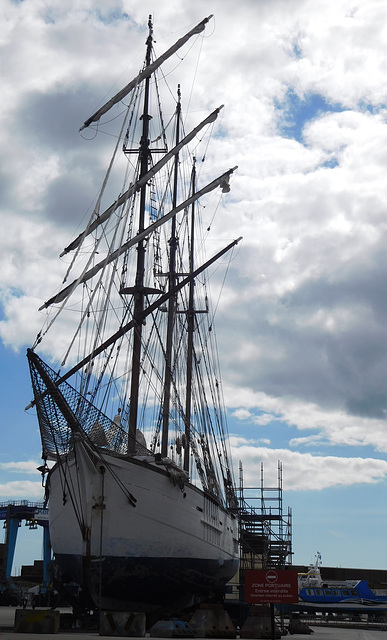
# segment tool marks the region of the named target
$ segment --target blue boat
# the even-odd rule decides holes
[[[298,611],[329,611],[334,612],[353,611],[362,612],[380,611],[387,610],[387,595],[376,595],[370,587],[367,580],[324,580],[321,575],[320,569],[321,559],[321,555],[317,552],[315,565],[310,565],[308,572],[298,574],[299,588],[299,601],[298,605],[294,605],[293,610]]]

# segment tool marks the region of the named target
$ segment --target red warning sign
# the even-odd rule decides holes
[[[296,571],[266,569],[268,570],[247,570],[245,573],[245,584],[246,602],[251,603],[294,603],[298,602],[298,577]]]

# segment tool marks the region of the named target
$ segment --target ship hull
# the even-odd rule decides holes
[[[167,464],[157,463],[151,455],[141,459],[125,458],[100,450],[97,456],[82,443],[77,443],[74,455],[63,464],[58,462],[49,474],[50,503],[50,534],[55,560],[61,571],[63,582],[75,582],[87,588],[96,606],[102,609],[117,610],[150,610],[157,608],[171,611],[188,606],[199,600],[213,597],[233,576],[237,569],[237,522],[234,516],[218,505],[216,501],[188,482]]]
[[[98,559],[93,559],[91,568],[89,589],[96,606],[106,610],[129,611],[150,611],[161,608],[164,612],[176,613],[201,601],[214,598],[220,591],[224,585],[235,573],[235,561],[227,560],[220,566],[216,560],[207,560],[180,558],[143,558],[111,557],[104,559],[102,570],[98,567]],[[84,558],[66,555],[55,554],[56,563],[65,571],[66,579],[82,575]],[[99,593],[99,584],[101,578],[101,593]]]

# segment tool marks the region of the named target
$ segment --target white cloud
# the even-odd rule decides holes
[[[4,500],[14,500],[16,499],[21,500],[36,501],[43,502],[44,498],[44,490],[40,482],[26,481],[21,480],[12,482],[0,483],[0,497],[4,498]]]
[[[6,471],[18,473],[24,473],[37,475],[37,467],[41,466],[41,462],[39,462],[32,460],[24,461],[0,462],[0,469]]]
[[[304,402],[287,397],[273,397],[244,388],[239,387],[225,388],[225,394],[227,405],[233,407],[239,407],[231,413],[232,417],[245,423],[249,421],[251,425],[271,425],[274,437],[277,422],[281,422],[291,427],[295,427],[301,431],[312,431],[312,435],[291,438],[288,443],[291,448],[303,446],[312,446],[324,444],[331,447],[338,446],[355,446],[362,447],[371,446],[375,451],[387,453],[387,432],[384,418],[380,419],[351,415],[344,411],[329,410],[312,403]]]
[[[348,486],[359,483],[368,484],[374,484],[385,480],[387,476],[387,461],[370,458],[358,458],[314,455],[281,449],[271,449],[257,446],[256,442],[240,438],[231,437],[231,449],[234,461],[241,460],[243,464],[244,487],[258,487],[260,483],[260,464],[264,463],[265,475],[265,486],[277,487],[277,461],[280,461],[283,467],[283,490],[288,491],[296,490],[308,492],[336,486]]]

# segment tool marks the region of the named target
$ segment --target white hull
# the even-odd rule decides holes
[[[235,574],[238,562],[237,519],[187,481],[183,485],[180,477],[173,478],[164,465],[156,463],[152,456],[135,459],[122,458],[100,449],[105,462],[91,458],[84,445],[79,443],[75,449],[76,455],[62,467],[59,462],[50,473],[50,532],[52,545],[56,560],[62,570],[64,581],[74,581],[87,586],[96,605],[102,608],[117,609],[140,608],[145,610],[158,604],[167,607],[189,604],[196,598],[211,597]]]

